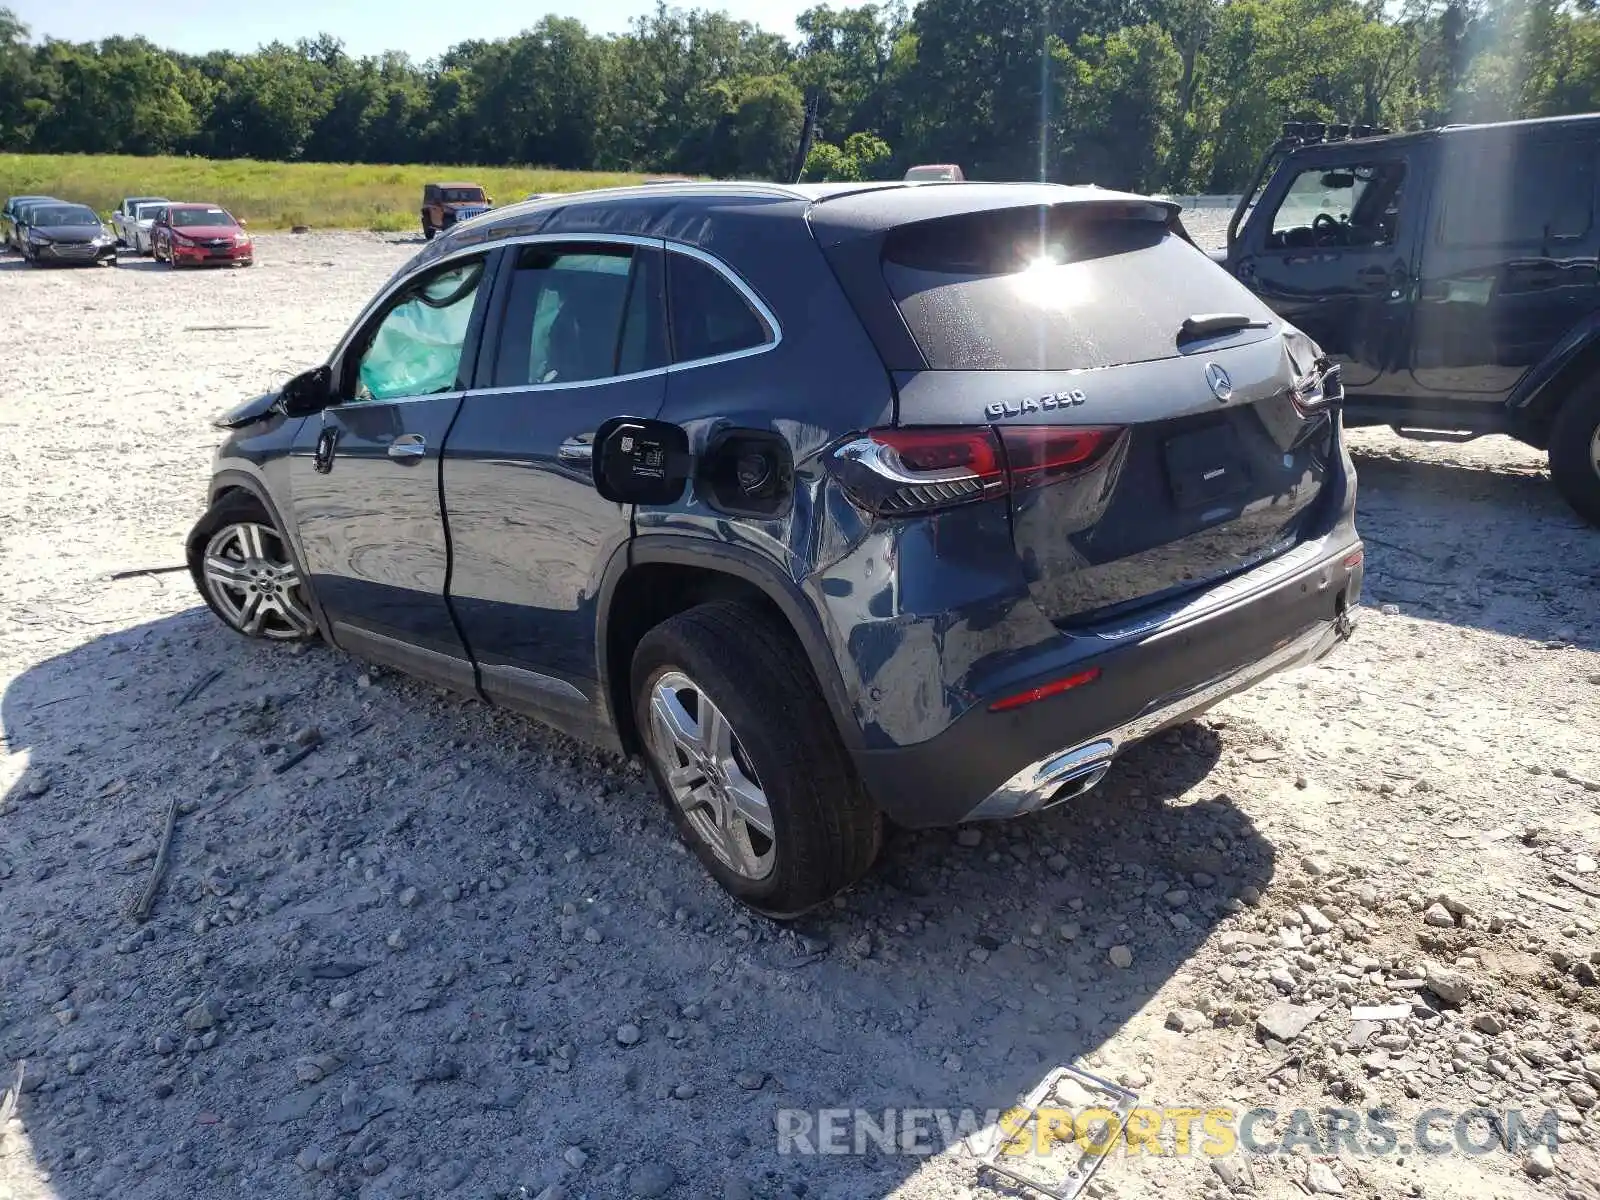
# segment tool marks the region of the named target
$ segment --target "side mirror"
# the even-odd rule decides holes
[[[620,417],[606,421],[595,434],[591,463],[593,482],[601,497],[613,502],[627,504],[667,505],[680,498],[691,472],[692,463],[686,432],[678,425],[644,418]]]
[[[332,400],[332,372],[325,364],[296,376],[284,386],[280,394],[283,410],[288,417],[299,417],[313,415],[328,407]]]
[[[241,228],[246,227],[248,223],[245,219],[240,218],[235,221]]]
[[[494,201],[493,202],[493,197],[486,197],[485,203],[489,205],[493,205]]]

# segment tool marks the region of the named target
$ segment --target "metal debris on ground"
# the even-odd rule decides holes
[[[1055,1200],[1073,1200],[1087,1188],[1097,1168],[1122,1136],[1128,1117],[1138,1103],[1138,1094],[1079,1068],[1064,1065],[1048,1073],[1015,1111],[1025,1115],[1020,1122],[1009,1116],[982,1153],[968,1139],[968,1148],[980,1154],[980,1169],[987,1169]],[[1057,1127],[1056,1113],[1069,1112],[1076,1118],[1092,1110],[1114,1113],[1114,1118],[1102,1120],[1089,1129]]]

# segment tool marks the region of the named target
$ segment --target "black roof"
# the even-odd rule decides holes
[[[1479,124],[1458,124],[1364,138],[1314,142],[1293,149],[1291,153],[1297,154],[1326,149],[1339,149],[1353,146],[1387,148],[1401,148],[1440,139],[1472,138],[1481,136],[1514,138],[1521,134],[1531,134],[1553,129],[1593,128],[1600,133],[1600,112],[1565,116],[1534,118]]]
[[[654,184],[551,195],[508,205],[455,227],[446,241],[455,245],[523,233],[546,232],[634,233],[699,243],[708,240],[710,217],[733,208],[790,207],[799,215],[806,215],[823,244],[879,234],[901,224],[998,208],[1049,205],[1118,202],[1161,203],[1145,197],[1093,187],[1029,183],[913,183],[894,181],[789,185],[759,182],[676,182],[670,187]]]

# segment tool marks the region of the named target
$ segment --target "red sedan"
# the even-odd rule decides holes
[[[151,235],[152,254],[157,260],[164,259],[174,268],[185,265],[253,265],[253,246],[241,223],[218,205],[187,203],[173,203],[161,210],[152,224]]]

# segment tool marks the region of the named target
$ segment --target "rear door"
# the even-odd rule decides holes
[[[1033,596],[1047,615],[1064,626],[1092,623],[1249,567],[1322,533],[1327,514],[1317,502],[1336,460],[1333,419],[1313,398],[1291,395],[1290,382],[1312,366],[1303,338],[1297,366],[1278,322],[1245,288],[1169,227],[1164,207],[1133,203],[989,211],[900,227],[884,243],[882,273],[928,368],[896,372],[901,426],[993,426],[1011,476],[1012,537]]]
[[[1597,148],[1593,139],[1553,130],[1532,137],[1523,129],[1514,138],[1497,131],[1441,135],[1439,139],[1440,185],[1422,260],[1412,370],[1419,393],[1500,401],[1525,371],[1542,360],[1569,329],[1600,302],[1596,268],[1600,231],[1596,224]]]
[[[450,686],[470,690],[476,678],[445,597],[450,555],[440,502],[440,457],[475,360],[487,290],[488,255],[455,259],[400,286],[379,303],[335,365],[338,402],[301,426],[290,459],[293,507],[312,587],[341,647]]]
[[[617,415],[653,417],[663,405],[667,359],[661,242],[644,238],[540,239],[509,248],[476,386],[465,397],[444,455],[443,489],[453,548],[450,597],[488,696],[580,735],[587,733],[600,703],[596,660],[597,592],[605,563],[631,533],[631,511],[597,494],[591,479],[592,437],[602,422]]]
[[[1271,182],[1247,225],[1233,264],[1238,277],[1275,311],[1306,332],[1341,364],[1345,386],[1381,394],[1389,377],[1406,366],[1401,348],[1412,305],[1412,265],[1420,215],[1423,196],[1417,165],[1405,152],[1353,145],[1295,158]]]

